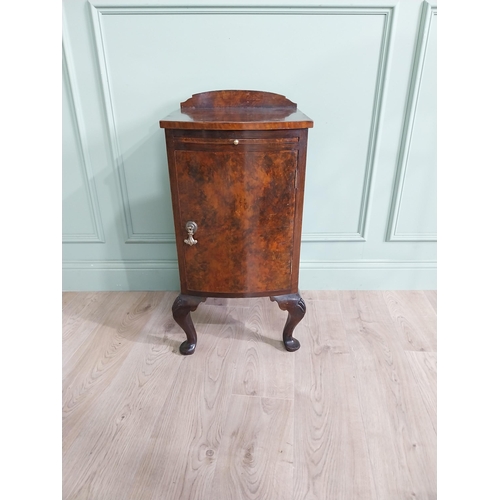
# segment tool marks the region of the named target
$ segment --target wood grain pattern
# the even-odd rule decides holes
[[[183,361],[175,377],[175,382],[164,398],[164,405],[160,412],[150,436],[144,443],[145,452],[135,476],[135,486],[130,493],[129,499],[195,499],[211,498],[210,491],[230,401],[234,370],[234,357],[230,355],[232,346],[232,340],[238,325],[230,321],[229,310],[218,307],[208,307],[200,308],[198,321],[201,325],[200,332],[205,338],[197,354],[204,359],[203,363],[189,363],[189,357]]]
[[[236,90],[222,90],[196,94],[180,104],[180,109],[173,112],[160,122],[160,127],[166,129],[189,130],[279,130],[313,128],[313,121],[297,109],[297,105],[281,95],[267,92]]]
[[[319,354],[323,351],[328,351],[334,354],[348,354],[351,352],[343,322],[340,302],[339,291],[303,291],[302,296],[307,301],[308,307],[308,312],[305,316],[303,322],[306,329],[303,335],[304,341],[309,343],[315,355]]]
[[[74,298],[78,297],[78,300],[63,300],[62,317],[63,339],[66,340],[71,336],[71,333],[74,328],[72,325],[82,322],[91,317],[98,308],[102,308],[102,304],[107,302],[109,294],[108,292],[85,292],[79,293],[77,292],[66,292],[62,295],[66,296],[70,293],[69,296]]]
[[[246,108],[250,107],[269,108],[287,108],[295,110],[297,105],[282,95],[270,92],[242,90],[221,90],[217,91],[211,91],[195,94],[190,98],[180,104],[182,110],[195,108],[200,109],[221,108]]]
[[[416,382],[419,388],[421,396],[435,430],[437,433],[437,358],[436,353],[406,351],[405,354]]]
[[[62,295],[62,308],[63,312],[64,310],[69,303],[73,301],[74,298],[80,297],[81,293],[79,292],[63,292]]]
[[[79,426],[85,419],[91,405],[113,380],[134,345],[134,340],[149,319],[161,296],[152,292],[125,292],[119,295],[121,300],[110,316],[105,319],[106,323],[96,328],[79,349],[80,353],[64,371],[64,378],[71,383],[64,384],[63,391],[63,421],[71,417],[65,424],[63,440],[64,446],[69,446],[73,441],[79,432]]]
[[[287,500],[292,498],[293,476],[293,401],[287,400],[234,395],[232,396],[219,458],[216,469],[211,498],[223,500]]]
[[[271,110],[263,108],[253,108],[226,110],[217,109],[204,110],[188,109],[183,111],[179,110],[170,113],[165,119],[160,121],[160,127],[165,129],[192,130],[256,131],[293,130],[300,128],[313,128],[313,122],[308,116],[298,110],[294,111],[286,108],[282,109],[276,108]]]
[[[379,499],[392,498],[404,499],[423,498],[436,498],[436,434],[399,340],[398,332],[385,303],[383,292],[340,292],[343,319],[351,349],[358,394],[375,482]]]
[[[298,294],[298,280],[305,171],[308,130],[314,123],[296,111],[296,105],[281,95],[256,91],[222,90],[196,94],[181,105],[181,110],[161,121],[160,125],[165,131],[181,290],[181,294],[190,296],[250,297]],[[300,344],[288,337],[284,342],[288,350],[296,350]],[[194,340],[182,346],[186,355],[194,352]]]
[[[437,313],[437,291],[435,290],[425,290],[424,292],[427,298],[431,304],[435,312]]]
[[[210,294],[228,297],[279,295],[297,292],[300,255],[300,235],[302,228],[302,211],[304,192],[307,130],[294,131],[262,132],[186,132],[173,131],[166,134],[171,191],[176,231],[176,240],[182,293],[189,295],[207,295],[200,288],[207,290],[208,284],[198,278],[199,286],[189,288],[186,277],[192,272],[188,264],[193,261],[192,254],[197,256],[195,270],[202,270],[198,255],[208,243],[217,258],[209,261],[204,257],[204,264],[212,272],[204,271],[204,277],[209,278],[211,285],[218,279],[217,288],[226,292],[209,290]],[[193,173],[178,171],[181,165],[191,165],[191,160],[195,160],[194,171],[199,170],[196,165],[203,163],[201,152],[218,157],[236,149],[234,145],[220,147],[219,140],[227,143],[227,139],[258,142],[249,145],[243,144],[236,147],[252,151],[255,158],[277,157],[278,151],[296,155],[297,170],[287,175],[277,175],[281,182],[275,182],[270,173],[274,167],[267,163],[246,163],[247,155],[235,155],[236,162],[229,162],[234,167],[240,167],[238,172],[212,163],[212,169],[197,176],[201,186],[190,177]],[[193,219],[198,225],[196,236],[200,243],[190,248],[183,242],[186,237],[185,222]],[[263,251],[267,259],[266,266],[260,265],[257,249]],[[289,248],[292,241],[293,247],[292,257],[285,260],[283,249]],[[181,139],[205,141],[203,145],[183,143]],[[293,217],[293,237],[286,222],[288,217]],[[254,285],[260,275],[268,288]],[[254,264],[258,265],[259,272],[246,273]],[[176,166],[176,159],[179,155],[187,161]],[[251,226],[246,221],[246,209],[252,217]],[[298,143],[281,144],[285,140],[299,139]],[[281,242],[283,251],[278,255],[275,247]],[[288,231],[289,238],[285,242],[283,229]],[[229,269],[216,265],[223,260]],[[241,292],[235,292],[234,280]],[[226,291],[232,284],[233,292]],[[277,285],[288,287],[278,290]],[[246,283],[250,275],[252,282]],[[263,177],[256,183],[256,177]]]
[[[68,444],[66,431],[63,446],[65,450],[63,492],[64,498],[113,499],[127,499],[134,475],[145,450],[143,445],[149,438],[165,400],[165,392],[169,391],[175,380],[173,376],[179,368],[182,358],[178,355],[166,333],[165,317],[169,314],[174,296],[167,293],[158,293],[158,307],[152,312],[150,320],[141,331],[130,353],[123,363],[122,368],[104,389],[98,388],[100,394],[96,400],[84,402],[89,407],[85,419],[77,420],[78,434],[75,440]],[[71,413],[65,420],[64,428],[77,417]],[[121,314],[126,316],[126,312],[122,309]]]
[[[294,369],[294,356],[290,356],[285,350],[281,339],[281,332],[286,316],[275,304],[271,304],[268,297],[242,300],[233,299],[234,304],[233,309],[235,319],[241,323],[241,330],[235,338],[238,359],[233,388],[233,394],[274,398],[293,399],[294,389],[293,373]],[[238,302],[243,302],[251,306],[246,308],[237,307]]]
[[[388,291],[383,293],[385,301],[399,333],[400,340],[405,350],[435,352],[437,347],[436,324],[436,314],[425,295],[422,291]]]
[[[403,350],[398,329],[389,311],[382,292],[303,292],[309,312],[297,327],[303,347],[291,356],[283,347],[279,333],[286,315],[267,298],[241,299],[210,298],[192,313],[200,338],[196,356],[184,357],[177,350],[185,334],[169,313],[177,292],[115,292],[96,295],[98,305],[89,293],[76,294],[65,308],[73,318],[64,324],[73,332],[62,340],[76,346],[64,371],[63,468],[63,500],[215,500],[226,499],[405,500],[436,498],[435,423],[435,353]],[[411,300],[400,301],[405,318],[412,318]],[[76,343],[75,334],[84,338]]]
[[[291,289],[291,266],[294,235],[295,193],[295,174],[297,166],[297,151],[259,152],[248,152],[243,148],[231,146],[232,151],[175,151],[175,162],[178,196],[180,225],[184,226],[187,221],[195,221],[198,227],[195,237],[199,243],[190,247],[182,243],[180,258],[184,258],[186,273],[181,279],[186,282],[186,294],[197,292],[234,294],[239,293]]]
[[[63,309],[62,320],[63,342],[63,370],[72,361],[74,353],[77,352],[82,344],[93,332],[118,304],[119,296],[113,296],[105,292],[93,292],[87,294],[69,304]]]
[[[303,292],[308,298],[308,313],[304,319],[305,327],[300,355],[295,361],[295,424],[294,459],[295,474],[293,499],[355,499],[360,500],[377,498],[358,399],[350,352],[341,313],[338,292],[328,292],[328,294]],[[315,297],[328,297],[329,300],[314,300]]]

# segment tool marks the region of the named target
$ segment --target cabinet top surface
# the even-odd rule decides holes
[[[302,129],[313,127],[313,121],[299,110],[295,104],[282,95],[267,92],[232,90],[212,91],[194,95],[185,102],[181,103],[181,107],[160,121],[160,127],[167,129],[244,130]]]

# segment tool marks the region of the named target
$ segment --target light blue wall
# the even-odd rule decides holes
[[[285,95],[315,121],[309,137],[300,280],[301,289],[435,289],[436,274],[436,5],[418,0],[341,2],[327,1],[319,4],[303,1],[244,2],[238,1],[197,2],[185,1],[154,3],[137,0],[102,1],[68,0],[63,3],[63,287],[67,290],[177,290],[179,285],[163,131],[157,122],[195,92],[236,88],[272,91]]]

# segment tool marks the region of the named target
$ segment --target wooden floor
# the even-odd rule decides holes
[[[268,299],[209,299],[192,314],[199,338],[196,354],[184,358],[177,350],[185,335],[173,321],[170,311],[175,292],[137,292],[63,293],[63,499],[114,500],[253,500],[401,500],[436,499],[436,293],[426,291],[350,292],[302,292],[308,311],[294,333],[303,345],[299,351],[288,354],[281,345],[281,333],[287,315]]]

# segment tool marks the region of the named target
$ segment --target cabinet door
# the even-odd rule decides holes
[[[227,140],[211,146],[194,142],[192,148],[184,142],[184,149],[175,149],[175,167],[178,207],[178,223],[183,239],[187,238],[186,223],[191,220],[198,225],[194,237],[198,242],[191,246],[183,242],[178,246],[182,285],[185,293],[196,292],[242,295],[256,295],[268,292],[288,292],[291,288],[291,283],[296,197],[296,179],[298,152],[294,146],[275,142],[271,145],[263,141],[247,140],[237,146],[229,146]]]

